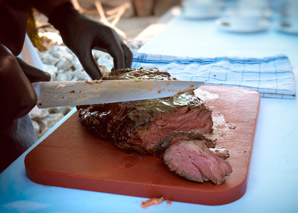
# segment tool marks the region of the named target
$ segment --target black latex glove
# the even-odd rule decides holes
[[[50,74],[34,67],[25,62],[21,59],[17,57],[16,58],[17,60],[22,69],[22,70],[28,79],[31,83],[36,82],[46,81],[50,81],[51,79],[51,78]]]
[[[1,102],[0,107],[0,128],[6,128],[10,127],[14,120],[23,116],[30,112],[30,111],[35,105],[37,101],[35,92],[30,82],[39,81],[46,81],[50,80],[50,75],[27,64],[23,61],[12,54],[4,45],[0,44],[0,98]]]
[[[104,51],[108,53],[113,57],[114,63],[114,68],[117,69],[130,68],[132,61],[132,54],[130,50],[115,31],[109,27],[100,23],[93,21],[78,13],[73,7],[71,3],[64,3],[53,10],[49,16],[49,21],[55,28],[59,30],[61,36],[66,46],[68,46],[78,57],[83,67],[92,79],[100,79],[101,75],[92,56],[92,49],[96,49]]]

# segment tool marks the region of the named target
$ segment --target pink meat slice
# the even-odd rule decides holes
[[[222,184],[225,180],[225,176],[229,176],[232,172],[232,168],[228,161],[223,159],[210,150],[205,144],[203,140],[182,140],[171,145],[165,152],[163,158],[165,165],[172,171],[185,178],[193,181],[200,182],[210,181],[215,184],[218,185]]]

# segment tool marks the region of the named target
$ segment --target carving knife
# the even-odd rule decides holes
[[[98,104],[118,102],[131,101],[149,99],[169,97],[181,92],[195,89],[201,86],[204,82],[190,81],[155,80],[98,80],[90,81],[87,80],[83,81],[63,81],[41,82],[36,82],[32,84],[37,96],[37,105],[39,108],[43,108],[63,106],[72,106],[94,104]]]

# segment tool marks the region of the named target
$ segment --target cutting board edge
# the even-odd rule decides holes
[[[28,153],[24,160],[25,166],[26,174],[29,179],[35,183],[45,185],[59,187],[92,191],[119,195],[134,196],[148,198],[164,197],[164,198],[172,201],[205,205],[216,206],[231,203],[241,198],[246,193],[248,176],[247,174],[239,185],[235,186],[229,190],[202,192],[198,193],[195,189],[191,194],[190,190],[163,186],[164,185],[150,184],[140,184],[136,185],[135,183],[127,182],[121,181],[101,180],[101,186],[96,186],[98,179],[93,177],[88,178],[84,177],[82,182],[82,176],[78,175],[68,175],[66,179],[62,181],[65,177],[62,173],[45,171],[31,167],[28,161],[27,157],[30,158],[30,153]],[[128,189],[123,191],[123,184]],[[197,183],[201,185],[205,183]],[[148,185],[150,186],[148,191]],[[196,196],[192,196],[196,193]],[[118,189],[122,187],[122,189]],[[59,181],[52,181],[57,180]]]

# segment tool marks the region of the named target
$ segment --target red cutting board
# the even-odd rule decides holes
[[[218,205],[232,202],[243,196],[246,191],[250,160],[260,100],[259,93],[246,88],[222,86],[204,86],[200,88],[218,95],[219,98],[207,101],[215,116],[222,114],[229,128],[217,134],[217,145],[227,148],[230,152],[230,157],[228,161],[232,164],[233,171],[224,184],[217,186],[210,183],[196,183],[181,178],[167,169],[160,158],[153,156],[146,156],[135,153],[130,154],[118,149],[111,143],[103,141],[88,133],[79,123],[77,111],[42,142],[26,155],[25,162],[27,176],[33,181],[41,184],[87,190],[151,198],[163,196],[167,200],[210,205]]]

